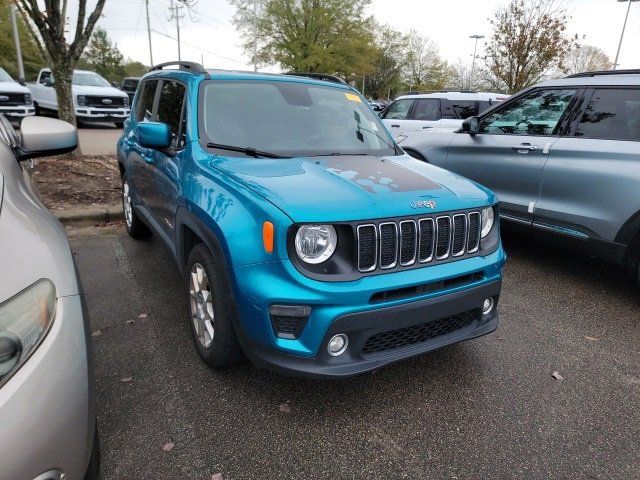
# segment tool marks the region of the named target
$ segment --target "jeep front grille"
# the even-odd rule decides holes
[[[478,252],[480,239],[480,212],[472,212],[397,221],[384,221],[377,224],[365,224],[357,226],[357,251],[358,271],[363,272],[372,272],[379,269],[384,270],[411,266],[417,263],[421,264],[444,261],[456,257],[461,257]]]

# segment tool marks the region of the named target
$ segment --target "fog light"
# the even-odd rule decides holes
[[[483,315],[487,315],[493,311],[495,305],[495,301],[493,297],[489,298],[485,299],[483,303],[482,310]]]
[[[339,334],[334,336],[329,340],[328,345],[328,351],[331,356],[338,356],[345,352],[347,348],[348,344],[348,339],[347,335],[343,334]]]

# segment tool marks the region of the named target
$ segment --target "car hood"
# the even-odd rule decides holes
[[[73,85],[72,88],[74,95],[87,95],[104,96],[127,97],[126,93],[116,88],[112,87],[88,86]]]
[[[482,187],[458,175],[420,161],[406,155],[387,157],[357,156],[333,156],[278,159],[217,157],[210,163],[213,167],[222,171],[258,193],[282,210],[295,222],[330,222],[360,220],[439,212],[483,206],[494,202],[493,194]]]
[[[0,144],[0,194],[2,198],[0,206],[0,304],[39,280],[47,277],[55,284],[57,297],[79,294],[79,290],[76,278],[73,259],[64,229],[48,210],[41,204],[35,193],[22,177],[23,173],[13,158],[6,155],[8,149]]]
[[[0,82],[0,93],[30,93],[30,91],[27,87],[20,84],[16,82]]]

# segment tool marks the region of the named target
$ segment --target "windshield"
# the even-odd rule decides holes
[[[13,80],[12,78],[4,69],[0,68],[0,82],[13,82]]]
[[[282,81],[247,81],[212,81],[204,84],[202,95],[202,128],[209,143],[253,149],[285,156],[299,156],[365,154],[379,156],[396,155],[395,144],[385,128],[362,97],[353,91],[335,87]]]
[[[108,87],[110,86],[109,82],[102,77],[96,73],[90,72],[74,72],[72,81],[73,85],[84,86],[91,86]]]

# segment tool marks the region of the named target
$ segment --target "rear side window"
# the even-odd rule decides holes
[[[628,89],[596,89],[577,127],[576,136],[604,139],[640,141],[640,88]]]
[[[536,91],[515,100],[505,105],[498,110],[482,118],[480,124],[480,132],[484,133],[502,135],[535,135],[546,136],[553,135],[560,120],[577,91],[573,89],[549,89]]]
[[[184,85],[178,82],[165,80],[162,84],[156,117],[156,121],[165,123],[169,125],[171,131],[172,141],[172,145],[175,149],[180,143],[180,139],[182,131],[181,126],[183,104],[186,90]]]
[[[136,117],[137,121],[148,121],[152,120],[153,106],[158,80],[148,80],[143,83],[143,89],[138,101]]]
[[[451,105],[454,111],[456,118],[463,120],[470,117],[475,116],[479,113],[478,102],[474,100],[450,100]]]
[[[414,101],[413,99],[402,99],[396,101],[389,106],[383,117],[385,119],[403,120],[408,118],[409,112]]]
[[[435,121],[440,120],[441,116],[440,109],[440,99],[418,99],[417,101],[415,110],[413,115],[413,119],[418,120]]]

